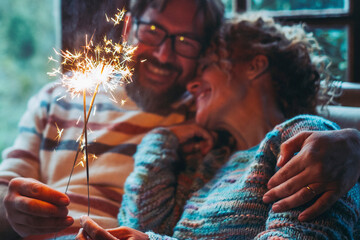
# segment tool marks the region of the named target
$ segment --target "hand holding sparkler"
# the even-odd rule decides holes
[[[73,224],[74,220],[68,214],[67,205],[71,202],[65,194],[55,190],[44,184],[33,179],[25,178],[15,178],[9,182],[9,189],[4,200],[8,221],[12,227],[21,237],[25,237],[31,235],[50,233],[64,229]]]
[[[149,239],[148,235],[142,232],[128,227],[123,227],[125,226],[109,229],[105,229],[101,227],[94,221],[90,217],[86,216],[82,216],[80,220],[82,227],[76,237],[76,240],[96,240],[100,239],[117,240],[121,239],[124,240],[147,240]]]

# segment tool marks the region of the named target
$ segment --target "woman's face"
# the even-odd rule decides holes
[[[223,71],[215,63],[206,68],[200,77],[194,81],[188,84],[188,89],[195,97],[197,101],[197,105],[196,122],[201,125],[209,129],[216,130],[223,124],[225,118],[231,117],[231,113],[241,102],[242,90],[243,88],[238,80],[240,76],[235,80],[229,79],[228,75]]]

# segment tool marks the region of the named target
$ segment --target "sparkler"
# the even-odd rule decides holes
[[[127,83],[131,81],[132,69],[128,68],[128,64],[131,60],[136,47],[128,46],[126,42],[119,43],[115,43],[111,40],[104,37],[102,44],[94,45],[92,38],[88,41],[86,35],[84,50],[77,52],[64,51],[62,50],[58,51],[54,50],[57,55],[61,56],[63,60],[61,64],[63,69],[55,69],[48,75],[53,76],[61,75],[62,85],[65,87],[72,98],[83,96],[84,120],[84,124],[83,129],[78,141],[79,142],[73,165],[65,192],[67,192],[80,150],[84,153],[84,159],[86,168],[88,199],[88,216],[90,213],[89,188],[88,144],[87,131],[87,125],[94,103],[96,96],[100,89],[100,86],[115,99],[111,92],[115,90],[119,85]],[[107,21],[113,21],[114,25],[118,24],[122,21],[125,11],[118,9],[118,13],[112,18],[106,17]],[[86,105],[86,95],[91,94],[92,96],[88,111]],[[57,126],[60,139],[62,133]],[[56,61],[51,56],[48,61]],[[97,157],[93,156],[94,160]]]

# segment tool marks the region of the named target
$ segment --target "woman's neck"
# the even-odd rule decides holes
[[[238,107],[234,107],[230,115],[224,117],[223,122],[219,123],[222,128],[228,131],[236,140],[238,150],[242,150],[250,148],[259,144],[264,139],[265,135],[277,125],[285,120],[284,116],[277,106],[274,99],[275,99],[269,92],[257,91],[262,94],[249,94],[244,102],[240,103]]]

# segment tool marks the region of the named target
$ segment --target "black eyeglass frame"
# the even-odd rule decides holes
[[[203,48],[203,43],[200,39],[193,36],[189,36],[188,34],[169,34],[167,30],[163,27],[160,25],[149,22],[137,19],[135,20],[136,28],[135,37],[142,43],[149,46],[159,46],[164,43],[166,39],[170,38],[171,39],[172,49],[175,53],[185,58],[193,59],[197,59],[203,51],[204,47]],[[147,42],[142,41],[138,36],[139,26],[140,24],[148,25],[152,25],[164,32],[165,34],[162,40],[157,44],[150,44]],[[199,43],[199,51],[196,55],[192,56],[183,55],[183,53],[177,51],[175,47],[175,41],[177,37],[185,37]]]

